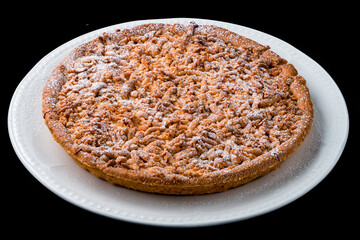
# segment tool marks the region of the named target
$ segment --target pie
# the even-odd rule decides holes
[[[275,169],[301,145],[309,133],[313,120],[313,107],[305,79],[298,74],[294,66],[265,46],[223,28],[191,22],[187,25],[175,24],[146,24],[102,35],[77,47],[54,69],[43,90],[42,110],[45,121],[53,137],[78,164],[96,176],[116,185],[147,192],[182,195],[220,192],[249,182]]]

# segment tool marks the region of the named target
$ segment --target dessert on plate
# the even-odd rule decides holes
[[[192,22],[188,25],[174,24],[147,24],[102,35],[77,47],[54,69],[43,90],[43,117],[53,137],[78,164],[95,175],[111,183],[142,191],[166,194],[199,194],[219,192],[247,183],[275,169],[302,144],[310,131],[313,120],[313,108],[306,82],[292,65],[265,46],[223,28],[210,25],[200,25]]]

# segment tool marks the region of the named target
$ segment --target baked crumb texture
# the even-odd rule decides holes
[[[43,112],[46,123],[56,141],[83,167],[95,175],[112,183],[143,191],[170,194],[199,194],[223,191],[255,179],[274,169],[298,147],[309,133],[313,118],[313,109],[306,83],[293,66],[265,46],[219,27],[191,23],[187,25],[147,24],[130,29],[118,30],[114,33],[105,33],[101,36],[76,48],[60,65],[55,68],[43,91]]]

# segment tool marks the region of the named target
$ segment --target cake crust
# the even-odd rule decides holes
[[[53,137],[78,164],[96,176],[114,184],[146,192],[181,195],[220,192],[249,182],[275,169],[302,144],[310,131],[313,119],[313,108],[305,79],[298,74],[294,66],[261,44],[220,27],[191,23],[187,26],[178,24],[146,24],[113,33],[107,33],[77,47],[54,69],[43,90],[43,117]]]

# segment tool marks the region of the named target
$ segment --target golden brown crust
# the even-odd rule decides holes
[[[43,90],[43,117],[54,138],[80,166],[111,183],[142,191],[169,194],[200,194],[224,191],[248,182],[265,174],[274,169],[300,146],[310,131],[313,118],[313,108],[306,82],[297,72],[294,67],[267,47],[222,28],[214,26],[199,26],[193,23],[188,26],[160,24],[147,24],[99,37],[74,49],[53,71]],[[200,113],[199,96],[212,96],[199,93],[205,77],[210,79],[208,92],[213,92],[214,101],[207,101]],[[178,89],[172,88],[164,94],[158,91],[162,85],[151,88],[159,83],[164,83],[181,79],[188,85],[182,87],[178,80]],[[147,110],[141,99],[147,99],[142,87],[146,88],[162,105],[147,103]],[[179,119],[166,121],[157,117],[163,114],[177,115]],[[144,76],[151,72],[158,75],[150,82],[146,82]],[[195,86],[194,102],[189,101],[190,85]],[[237,101],[239,112],[227,110]],[[140,116],[155,110],[158,115]],[[162,67],[163,62],[169,63],[170,68]],[[222,84],[215,88],[214,83],[221,80]],[[182,64],[175,64],[176,59],[183,60]],[[243,100],[238,99],[238,94],[244,94]],[[240,80],[232,80],[231,73],[235,76]],[[114,56],[115,51],[124,55]],[[273,80],[275,86],[267,86]],[[115,106],[114,99],[121,103]],[[136,108],[132,107],[131,103],[137,103]],[[186,102],[180,104],[178,98]],[[232,123],[238,118],[238,124]],[[178,130],[170,132],[172,127]],[[118,96],[113,96],[116,89]],[[134,72],[140,75],[137,79]],[[128,61],[124,66],[122,61]],[[185,89],[184,94],[178,94]],[[209,128],[215,128],[213,133]]]

